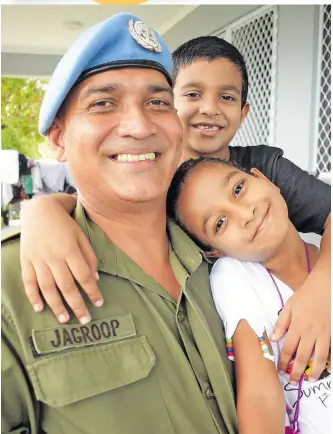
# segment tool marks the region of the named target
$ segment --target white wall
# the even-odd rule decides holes
[[[246,5],[202,5],[196,9],[183,20],[178,23],[167,32],[163,36],[170,50],[174,51],[181,44],[193,38],[204,35],[209,35],[215,33],[220,29],[230,24],[234,21],[242,17],[259,8],[261,6],[248,4]]]
[[[319,85],[316,78],[318,49],[318,29],[319,5],[308,5],[290,6],[279,6],[279,36],[278,59],[277,100],[276,129],[276,144],[284,150],[285,156],[303,169],[312,172],[314,151],[316,147],[314,140],[314,129],[316,125],[315,105],[316,89]],[[321,237],[315,234],[301,234],[305,240],[319,246]]]
[[[318,23],[318,5],[308,5],[290,6],[279,6],[279,36],[278,59],[277,98],[276,129],[276,144],[284,150],[285,156],[294,162],[303,169],[311,171],[314,146],[313,128],[315,123],[314,107],[315,89],[315,79],[317,59]]]

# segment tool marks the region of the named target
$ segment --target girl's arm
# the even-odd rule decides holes
[[[240,320],[233,336],[233,342],[236,373],[237,397],[237,412],[239,424],[239,434],[283,434],[285,429],[285,422],[286,406],[282,388],[273,362],[264,357],[257,336],[246,320]],[[265,336],[267,343],[268,341],[267,336]]]
[[[81,323],[89,322],[90,316],[83,299],[75,283],[74,279],[78,282],[94,304],[99,307],[103,302],[102,296],[98,289],[96,282],[98,278],[96,257],[87,238],[79,226],[69,215],[73,210],[76,204],[76,197],[61,193],[44,195],[25,202],[21,215],[21,260],[22,276],[26,293],[36,313],[44,309],[44,305],[40,290],[46,302],[50,307],[61,323],[69,321],[69,315],[60,296],[60,292]]]

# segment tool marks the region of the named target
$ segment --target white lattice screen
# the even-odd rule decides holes
[[[320,84],[319,107],[317,133],[317,153],[316,170],[317,174],[331,171],[331,5],[324,5],[321,10],[320,21],[321,19],[320,27],[322,31],[320,38],[321,42],[320,53]]]
[[[264,11],[260,11],[244,20],[237,21],[217,35],[227,40],[237,47],[244,57],[247,67],[249,78],[249,87],[248,100],[251,106],[250,112],[231,144],[240,146],[261,144],[274,145],[275,117],[275,108],[276,100],[275,96],[276,82],[277,42],[277,29],[278,7],[266,7]]]

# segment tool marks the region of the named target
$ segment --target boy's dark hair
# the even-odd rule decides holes
[[[179,198],[186,179],[193,170],[197,167],[204,164],[220,164],[233,167],[250,175],[255,176],[248,170],[240,167],[233,161],[210,157],[200,157],[197,159],[189,159],[183,162],[178,168],[171,182],[167,196],[167,214],[176,221],[176,222],[192,239],[201,249],[207,252],[211,251],[213,249],[210,245],[203,242],[194,235],[179,218],[178,207]]]
[[[174,83],[180,69],[191,64],[200,59],[205,59],[214,60],[220,58],[225,58],[234,64],[242,74],[242,91],[241,102],[242,108],[246,104],[248,92],[248,75],[246,65],[243,57],[236,47],[223,39],[215,36],[201,36],[203,37],[194,38],[178,47],[172,54],[174,64],[173,73],[173,81]]]

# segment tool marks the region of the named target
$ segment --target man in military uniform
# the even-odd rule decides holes
[[[180,228],[166,218],[165,206],[167,190],[181,155],[181,127],[174,108],[170,74],[172,69],[171,55],[161,38],[134,16],[120,13],[88,29],[67,52],[53,74],[40,112],[40,130],[56,148],[58,161],[67,161],[80,194],[74,217],[90,240],[98,259],[99,287],[105,301],[105,306],[91,309],[92,322],[81,325],[74,317],[65,325],[60,325],[49,308],[36,315],[25,297],[19,267],[19,239],[14,237],[3,245],[2,318],[2,433],[44,433],[191,434],[237,433],[232,367],[226,356],[222,326],[210,295],[208,265],[203,259],[202,253]]]

